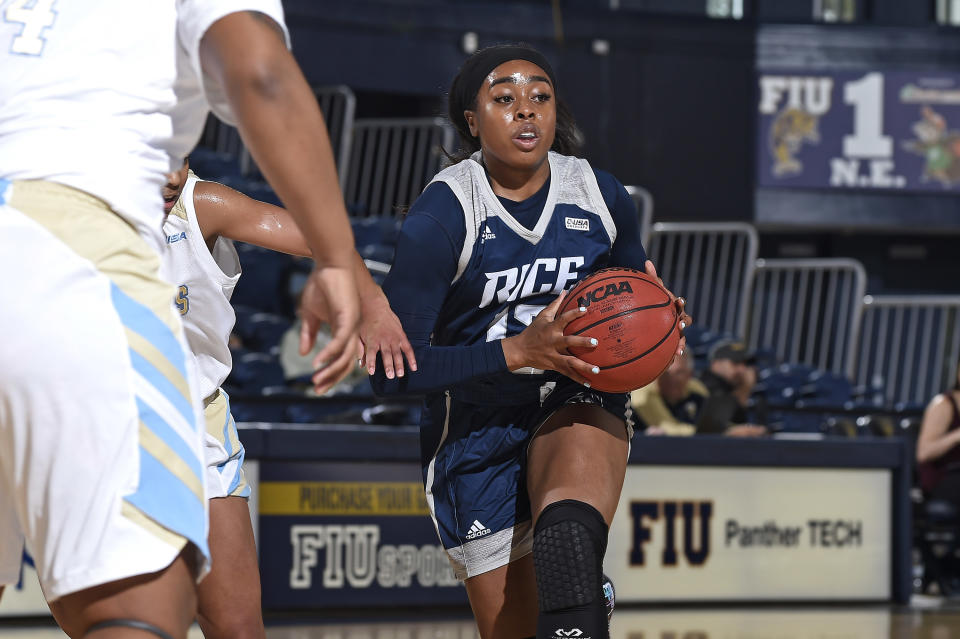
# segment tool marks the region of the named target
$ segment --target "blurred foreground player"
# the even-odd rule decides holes
[[[562,335],[564,326],[583,310],[556,315],[565,289],[590,272],[609,265],[654,270],[645,258],[636,211],[622,184],[577,157],[577,132],[571,115],[557,100],[557,80],[542,54],[528,47],[504,46],[481,50],[466,60],[450,89],[449,115],[466,149],[458,162],[438,174],[413,205],[402,227],[394,264],[383,287],[417,353],[418,371],[391,381],[379,369],[372,381],[377,394],[425,394],[426,403],[421,424],[421,458],[428,505],[457,577],[464,582],[483,639],[572,636],[600,638],[609,636],[602,586],[602,560],[624,477],[631,429],[629,395],[593,391],[588,384],[596,369],[566,352],[569,346],[591,347],[591,338]]]
[[[176,305],[182,317],[188,347],[197,364],[198,396],[202,398],[206,433],[204,453],[209,503],[211,572],[198,586],[198,619],[206,639],[240,639],[264,637],[257,556],[247,502],[251,491],[243,475],[244,450],[230,411],[228,396],[220,387],[232,368],[232,359],[227,343],[236,319],[229,299],[240,276],[240,265],[233,239],[294,255],[310,256],[310,250],[287,210],[252,199],[224,185],[198,179],[185,161],[181,170],[169,175],[163,193],[167,215],[163,226],[166,239],[165,273],[177,287]],[[357,254],[355,262],[362,309],[361,337],[365,347],[365,359],[372,365],[379,350],[392,362],[395,356],[401,376],[403,355],[416,367],[412,349],[387,301]]]
[[[283,17],[277,0],[123,2],[119,0],[93,0],[81,3],[5,1],[0,31],[0,233],[4,239],[0,268],[17,279],[18,296],[1,305],[0,372],[0,583],[16,582],[24,540],[30,546],[51,611],[70,637],[184,637],[196,613],[195,580],[207,570],[207,517],[198,404],[191,395],[191,366],[182,344],[182,327],[171,303],[174,288],[159,278],[159,256],[163,248],[161,187],[173,157],[182,158],[200,134],[174,136],[170,110],[176,99],[178,47],[205,75],[204,88],[236,111],[244,135],[262,141],[249,146],[268,176],[283,175],[274,187],[288,201],[321,266],[312,280],[326,299],[315,308],[333,320],[336,335],[326,354],[331,376],[349,369],[355,356],[358,303],[351,268],[352,239],[346,216],[333,204],[318,205],[316,172],[324,176],[325,131],[314,99],[278,34]],[[267,139],[281,143],[298,170],[288,174],[286,162],[262,147]]]

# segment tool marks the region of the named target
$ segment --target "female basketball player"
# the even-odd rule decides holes
[[[589,381],[599,370],[567,353],[570,346],[591,347],[591,338],[563,336],[563,327],[583,310],[556,315],[565,290],[584,275],[606,266],[633,267],[656,275],[641,246],[638,219],[629,195],[616,179],[575,157],[578,134],[572,117],[557,99],[557,81],[546,58],[528,47],[502,46],[479,51],[466,61],[450,87],[449,114],[466,148],[461,160],[438,174],[411,208],[402,228],[397,253],[384,289],[417,353],[419,370],[402,379],[388,380],[380,369],[372,380],[376,392],[426,394],[420,442],[426,495],[439,534],[459,579],[463,579],[483,639],[572,636],[608,637],[601,581],[607,534],[622,488],[631,433],[629,395],[593,391]]]
[[[244,241],[284,253],[307,256],[312,253],[287,210],[252,199],[221,184],[199,180],[185,161],[181,171],[169,175],[163,191],[166,213],[163,232],[167,239],[166,276],[180,289],[176,302],[181,314],[190,351],[195,356],[206,425],[205,450],[209,504],[212,571],[198,586],[198,618],[206,639],[240,639],[264,636],[257,559],[247,503],[250,490],[243,477],[244,450],[230,413],[228,397],[220,387],[232,367],[227,340],[236,319],[229,300],[240,274],[240,265],[232,240]],[[359,287],[362,315],[360,335],[364,343],[364,360],[371,369],[380,350],[391,372],[403,376],[403,353],[415,371],[414,353],[380,289],[374,282],[358,254],[354,275]],[[320,392],[337,380],[321,369],[314,378]],[[308,336],[301,334],[301,352],[309,351]]]

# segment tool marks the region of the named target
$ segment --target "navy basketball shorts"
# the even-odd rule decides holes
[[[549,382],[541,388],[541,401],[509,406],[460,402],[448,394],[429,400],[421,427],[421,457],[427,501],[440,538],[458,579],[463,580],[503,566],[532,552],[531,508],[526,489],[527,450],[529,442],[546,419],[564,405],[582,403],[598,405],[625,422],[628,438],[632,437],[633,425],[629,394],[599,392],[564,378],[556,382]]]

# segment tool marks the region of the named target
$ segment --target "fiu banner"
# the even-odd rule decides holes
[[[618,600],[626,602],[768,600],[885,600],[891,597],[891,476],[886,470],[630,466],[610,536],[604,567],[615,583]]]
[[[757,184],[766,187],[798,187],[960,193],[960,74],[908,72],[829,72],[765,71],[758,76]]]
[[[264,608],[283,609],[359,606],[436,605],[466,603],[465,591],[456,579],[430,518],[417,464],[315,462],[293,463],[260,463],[259,506],[259,547]]]

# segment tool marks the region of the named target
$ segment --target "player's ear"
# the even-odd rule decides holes
[[[464,114],[464,118],[469,128],[470,132],[472,136],[477,137],[478,135],[478,129],[477,124],[476,117],[474,112],[470,110],[466,110],[462,113]]]

